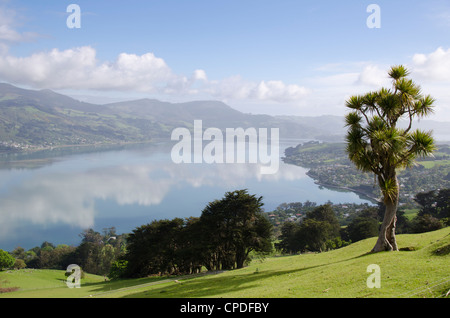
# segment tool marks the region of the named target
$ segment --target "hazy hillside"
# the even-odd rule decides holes
[[[169,126],[177,127],[184,126],[190,128],[193,124],[194,120],[202,119],[204,128],[211,127],[216,127],[221,129],[242,127],[245,128],[251,127],[260,128],[279,128],[281,137],[314,138],[323,134],[322,129],[306,124],[293,121],[288,118],[276,117],[265,115],[245,114],[234,109],[222,102],[218,101],[196,101],[181,103],[174,103],[164,102],[152,99],[143,99],[138,100],[107,104],[106,103],[104,112],[111,115],[124,116],[137,116]]]
[[[183,103],[172,103],[149,99],[145,99],[101,105],[87,103],[78,101],[70,97],[47,90],[26,90],[7,84],[0,84],[0,140],[3,146],[8,145],[21,145],[46,146],[92,144],[137,141],[147,141],[160,138],[170,138],[171,131],[177,127],[192,127],[195,119],[203,119],[203,127],[232,128],[242,127],[269,128],[280,128],[280,136],[292,138],[315,138],[323,134],[320,128],[315,127],[283,118],[278,118],[266,115],[254,115],[242,113],[219,101],[195,101]]]
[[[7,150],[13,147],[25,148],[29,146],[44,147],[63,145],[73,145],[147,141],[158,139],[169,139],[172,130],[177,127],[192,128],[195,119],[203,120],[203,128],[216,127],[221,129],[242,127],[269,128],[280,128],[280,138],[317,139],[327,141],[342,141],[345,133],[343,117],[333,116],[308,117],[294,116],[277,116],[246,114],[238,111],[219,101],[194,101],[182,103],[172,103],[151,99],[144,99],[101,105],[83,102],[49,90],[31,90],[23,89],[7,84],[0,84],[0,150]],[[450,126],[446,123],[437,123],[423,120],[420,124],[438,128],[436,134],[450,135]]]
[[[315,137],[320,140],[333,141],[331,142],[338,141],[342,142],[346,133],[345,122],[344,116],[323,115],[314,117],[310,116],[277,116],[277,118],[306,127],[309,129],[315,129],[320,131]]]
[[[330,141],[344,141],[345,136],[347,129],[345,126],[345,117],[343,116],[324,115],[324,116],[313,117],[305,116],[278,116],[278,118],[296,123],[304,127],[319,129],[322,134],[317,135],[318,139]],[[415,121],[413,125],[413,129],[418,128],[427,131],[432,130],[436,139],[441,142],[450,142],[450,123],[424,119],[426,120]],[[408,124],[405,120],[399,123],[400,127],[406,128]]]
[[[102,114],[104,107],[77,101],[69,97],[46,90],[39,91],[25,90],[6,84],[0,84],[0,140],[3,145],[22,145],[44,146],[90,144],[112,142],[145,140],[161,134],[162,128],[157,124],[146,123],[143,125],[132,119]]]

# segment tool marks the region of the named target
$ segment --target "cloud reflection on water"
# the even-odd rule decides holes
[[[1,193],[0,202],[0,238],[6,238],[13,234],[16,229],[27,223],[38,225],[67,225],[83,228],[93,227],[99,214],[95,204],[96,200],[112,201],[124,208],[122,213],[132,217],[133,211],[125,206],[135,205],[146,206],[159,205],[170,191],[180,191],[180,200],[182,200],[182,193],[186,187],[193,188],[205,187],[245,188],[248,183],[256,181],[270,182],[284,180],[289,181],[305,178],[305,169],[290,165],[281,164],[278,173],[271,175],[261,175],[259,164],[175,164],[167,160],[155,160],[151,157],[122,164],[118,161],[130,162],[125,158],[113,158],[106,155],[101,162],[86,164],[86,157],[81,156],[66,167],[64,161],[29,172],[21,182],[16,182]],[[21,170],[10,170],[11,178],[21,175]],[[115,156],[114,152],[109,156]]]

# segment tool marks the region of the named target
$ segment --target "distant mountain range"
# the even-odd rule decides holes
[[[345,133],[343,117],[333,116],[308,117],[259,115],[242,113],[219,101],[196,101],[181,103],[172,103],[151,99],[142,99],[101,105],[83,102],[49,90],[31,90],[19,88],[9,84],[0,84],[0,146],[41,147],[71,145],[137,142],[165,139],[170,140],[171,131],[177,127],[192,128],[195,119],[202,119],[204,128],[215,127],[222,129],[242,127],[269,128],[280,128],[280,138],[317,139],[327,141],[342,141]],[[432,126],[437,127],[445,134],[450,134],[448,123],[428,123]]]

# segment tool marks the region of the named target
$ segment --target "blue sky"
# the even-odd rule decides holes
[[[106,101],[147,97],[171,101],[182,101],[202,99],[218,99],[244,112],[297,115],[345,114],[344,100],[350,95],[389,85],[384,76],[389,67],[396,64],[406,64],[412,71],[412,77],[429,93],[438,100],[435,118],[441,120],[450,120],[450,94],[446,91],[450,80],[450,3],[446,1],[366,1],[208,0],[174,0],[156,1],[130,0],[126,2],[111,0],[44,0],[38,1],[0,0],[0,81],[36,89],[48,88],[90,101]],[[65,9],[72,3],[78,4],[81,10],[81,28],[69,29],[66,23],[69,14]],[[368,28],[366,21],[370,14],[365,10],[372,2],[380,7],[381,27],[376,29]]]

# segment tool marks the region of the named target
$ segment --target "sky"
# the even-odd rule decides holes
[[[391,66],[403,64],[411,71],[411,78],[420,84],[425,94],[430,94],[436,99],[435,113],[429,118],[442,121],[450,121],[450,2],[443,0],[420,1],[408,0],[382,1],[266,0],[94,0],[0,0],[0,81],[31,89],[50,89],[85,101],[101,103],[142,98],[154,98],[166,101],[179,102],[198,100],[219,100],[240,111],[257,114],[314,116],[346,114],[345,102],[350,96],[391,86],[386,74]],[[71,4],[76,4],[79,11],[72,9]]]

